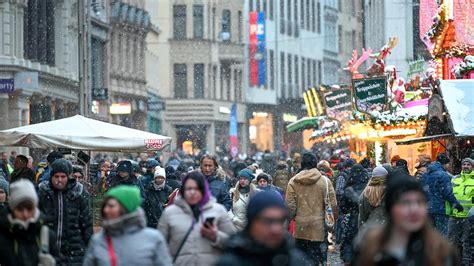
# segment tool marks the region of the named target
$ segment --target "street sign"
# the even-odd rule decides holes
[[[354,93],[355,102],[357,110],[361,112],[368,113],[375,111],[381,112],[387,109],[387,94],[386,85],[387,85],[385,77],[375,77],[377,78],[356,79],[352,81]]]
[[[96,101],[107,100],[108,98],[108,89],[106,88],[93,88],[92,91],[92,100],[98,100]]]
[[[165,103],[162,101],[155,100],[153,101],[148,101],[148,111],[164,111],[165,109]]]
[[[340,121],[350,117],[352,114],[352,103],[351,90],[348,88],[342,88],[338,89],[330,89],[324,92],[324,98],[326,106],[326,113],[328,117],[339,120]]]
[[[14,83],[14,79],[12,78],[8,78],[6,79],[0,79],[0,93],[9,93],[13,92],[15,88]]]

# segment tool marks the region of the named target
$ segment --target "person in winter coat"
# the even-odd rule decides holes
[[[59,253],[56,244],[56,239],[53,231],[47,228],[42,219],[38,207],[38,197],[36,193],[34,185],[29,180],[23,179],[12,183],[10,189],[12,193],[9,202],[9,210],[0,213],[0,265],[5,266],[30,265],[44,265],[52,266],[59,262]],[[47,239],[42,239],[41,231],[43,227],[48,230]],[[41,242],[48,245],[49,250],[45,251],[41,251]]]
[[[435,227],[443,236],[447,237],[448,233],[449,209],[446,209],[445,203],[448,202],[453,209],[457,209],[458,213],[464,210],[461,204],[456,199],[454,195],[450,176],[446,170],[446,165],[450,163],[450,160],[443,152],[437,156],[437,160],[428,166],[428,170],[422,177],[422,184],[427,194],[429,215],[432,220]]]
[[[159,220],[170,195],[173,191],[171,187],[166,185],[166,173],[164,168],[157,166],[154,172],[155,178],[154,182],[148,185],[148,186],[145,190],[145,200],[143,206],[147,219],[147,226],[152,228],[156,228]]]
[[[470,256],[474,248],[470,243],[471,242],[467,238],[472,227],[472,219],[468,219],[469,211],[470,209],[474,208],[474,173],[473,169],[474,165],[474,160],[468,158],[462,159],[462,171],[459,175],[452,179],[453,193],[462,206],[464,211],[453,210],[448,225],[448,235],[451,242],[456,246],[463,258],[463,264],[468,265],[474,264],[474,258]]]
[[[261,160],[260,166],[263,171],[264,172],[270,174],[268,175],[274,176],[276,171],[276,166],[277,162],[275,156],[272,154],[271,154],[269,150],[266,150],[262,157],[262,162]]]
[[[426,195],[420,183],[409,177],[404,176],[397,178],[388,178],[384,202],[385,209],[388,215],[388,219],[387,224],[369,230],[361,239],[361,241],[356,243],[355,255],[351,265],[358,266],[413,265],[432,265],[436,266],[449,265],[455,266],[460,265],[459,260],[454,249],[437,231],[432,228],[428,219]]]
[[[322,174],[330,179],[333,184],[334,187],[335,185],[335,177],[332,175],[334,174],[329,162],[325,160],[322,160],[318,162],[317,168]]]
[[[344,190],[346,183],[349,178],[351,167],[355,164],[355,160],[349,158],[342,163],[342,168],[337,178],[336,177],[336,182],[335,191],[339,209],[339,215],[336,220],[335,231],[336,239],[336,243],[341,243],[342,239],[342,233],[344,217],[344,213],[341,209],[341,205],[340,203],[344,194]]]
[[[275,174],[273,177],[273,185],[278,187],[284,191],[285,192],[286,192],[287,186],[290,179],[290,173],[288,167],[288,166],[285,161],[280,161],[277,165]]]
[[[61,255],[61,263],[69,265],[80,265],[82,261],[88,243],[93,233],[92,216],[91,212],[89,195],[82,184],[78,183],[74,178],[71,178],[72,164],[68,161],[64,159],[58,159],[50,165],[50,180],[42,182],[39,186],[39,208],[45,216],[45,222],[50,228],[56,232],[56,242]]]
[[[427,168],[431,162],[431,158],[427,155],[420,155],[418,158],[418,162],[415,167],[416,169],[414,176],[418,181],[420,181],[422,177],[422,176],[425,172],[426,174]]]
[[[23,155],[19,155],[15,158],[14,163],[14,170],[10,176],[10,182],[12,183],[22,178],[30,180],[31,182],[35,182],[35,173],[32,169],[28,168],[28,158]]]
[[[38,176],[37,181],[38,184],[42,183],[44,181],[49,181],[50,179],[51,164],[55,161],[55,160],[64,158],[64,155],[60,152],[54,151],[50,153],[49,153],[46,159],[47,163],[47,166],[45,167],[43,172]]]
[[[181,184],[176,173],[175,169],[171,166],[167,166],[165,169],[166,177],[166,185],[171,187],[173,190],[178,189],[180,188]]]
[[[153,159],[148,159],[146,166],[146,172],[141,181],[143,186],[146,187],[151,183],[153,183],[155,170],[157,166],[160,166],[160,164],[157,160]]]
[[[233,235],[227,242],[224,254],[219,260],[216,266],[265,265],[276,265],[301,266],[306,265],[303,254],[295,247],[294,241],[288,233],[285,227],[285,222],[288,215],[288,212],[284,202],[276,193],[264,191],[257,194],[250,199],[247,210],[247,225],[243,231]]]
[[[257,185],[257,188],[261,191],[269,191],[274,192],[281,196],[283,200],[285,198],[285,194],[283,190],[280,188],[272,184],[272,177],[266,173],[260,173],[257,177],[256,179],[258,187]]]
[[[108,191],[102,207],[102,231],[93,236],[89,244],[84,260],[83,266],[100,266],[119,265],[170,266],[172,265],[165,239],[158,230],[146,227],[146,220],[144,212],[140,207],[141,199],[139,188],[132,186],[123,185],[114,188]]]
[[[246,211],[248,203],[251,197],[258,191],[255,185],[250,182],[254,179],[253,173],[248,169],[243,169],[238,174],[240,179],[234,188],[232,188],[230,192],[232,196],[232,201],[233,203],[231,213],[232,221],[235,227],[238,231],[242,231],[246,225],[247,222],[246,217]]]
[[[380,166],[374,168],[372,173],[372,177],[366,187],[363,191],[360,199],[359,206],[359,216],[358,220],[359,226],[360,231],[364,225],[365,226],[382,225],[386,223],[386,216],[384,207],[382,203],[384,198],[386,182],[387,178],[388,172],[384,167]]]
[[[350,263],[353,256],[353,240],[358,232],[359,203],[362,194],[368,182],[368,175],[366,170],[359,164],[355,164],[351,169],[350,175],[345,187],[343,196],[340,203],[341,209],[345,215],[343,223],[343,227],[341,249],[341,259],[346,263]]]
[[[294,231],[293,235],[296,240],[296,246],[307,255],[310,263],[318,264],[326,262],[327,246],[326,242],[327,236],[327,232],[325,228],[325,219],[324,215],[326,206],[325,201],[327,200],[334,211],[335,216],[337,217],[337,203],[334,189],[329,179],[321,174],[317,169],[317,157],[311,153],[306,153],[302,155],[301,167],[301,171],[289,181],[286,196],[286,200],[289,210],[289,219],[295,219]]]
[[[216,203],[215,199],[210,193],[207,181],[204,175],[198,171],[194,171],[187,174],[184,178],[180,192],[181,196],[175,199],[174,203],[165,209],[159,223],[158,228],[163,234],[168,244],[169,250],[172,257],[174,265],[214,265],[221,254],[223,246],[228,237],[235,232],[234,226],[225,208],[221,205]]]
[[[208,155],[203,155],[200,160],[200,171],[206,178],[209,185],[210,190],[212,194],[216,199],[217,203],[221,204],[228,210],[230,210],[232,206],[232,201],[230,197],[229,191],[225,176],[218,175],[217,170],[219,166],[215,157]]]
[[[131,161],[127,160],[123,160],[123,161],[118,162],[117,166],[116,173],[109,176],[111,180],[110,179],[109,189],[112,188],[116,187],[120,185],[129,185],[138,187],[140,189],[142,198],[146,197],[145,196],[143,183],[134,175],[133,174],[133,165]]]
[[[0,177],[0,213],[5,210],[6,210],[8,202],[9,186],[8,180],[7,182],[5,179],[6,178]]]

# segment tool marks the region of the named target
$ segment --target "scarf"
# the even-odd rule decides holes
[[[106,220],[102,220],[102,226],[107,236],[108,235],[120,235],[130,231],[134,229],[140,229],[145,227],[146,225],[145,215],[143,209],[139,208],[136,211],[126,214],[114,219]]]
[[[24,221],[14,218],[13,217],[11,214],[8,214],[8,219],[12,226],[18,225],[21,228],[25,230],[27,230],[31,224],[37,223],[39,219],[40,215],[40,212],[38,208],[37,209],[36,207],[34,216],[26,221]]]

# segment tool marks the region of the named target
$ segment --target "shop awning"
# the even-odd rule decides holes
[[[398,145],[411,145],[411,144],[424,142],[441,139],[449,138],[455,136],[452,134],[439,134],[441,135],[437,135],[427,136],[405,140],[396,141],[394,142]]]
[[[322,117],[307,117],[300,119],[286,126],[288,132],[292,132],[301,131],[306,129],[310,129],[317,128],[319,124]]]
[[[440,87],[445,106],[451,122],[451,126],[455,134],[460,137],[474,136],[474,80],[441,80]]]

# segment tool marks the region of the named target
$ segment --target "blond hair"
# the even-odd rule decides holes
[[[371,206],[376,207],[380,206],[384,197],[385,193],[385,183],[386,177],[372,177],[363,192],[363,196],[367,198],[368,201]]]

